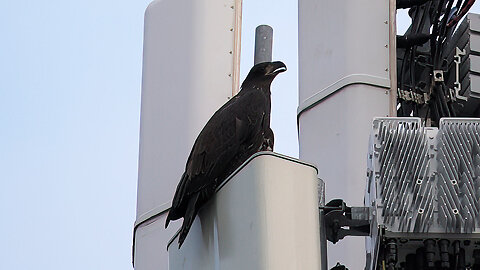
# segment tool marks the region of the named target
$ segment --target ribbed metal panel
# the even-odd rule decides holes
[[[367,253],[367,269],[372,270],[378,268],[386,253],[393,252],[389,244],[395,246],[395,264],[400,265],[407,262],[407,256],[418,256],[426,247],[425,239],[430,239],[430,244],[442,241],[447,250],[451,251],[448,246],[456,242],[457,249],[464,250],[463,257],[466,265],[473,265],[477,263],[475,255],[478,251],[478,244],[470,245],[471,241],[477,243],[480,239],[480,119],[454,118],[441,119],[439,128],[424,127],[419,118],[376,118],[374,121],[368,158],[367,185],[365,204],[372,207],[374,218],[371,225],[371,235],[366,239]],[[445,261],[435,250],[430,250],[430,263]]]
[[[420,119],[408,118],[390,118],[386,119],[376,119],[374,123],[375,136],[374,163],[374,170],[377,186],[378,209],[381,209],[379,217],[382,223],[397,231],[422,231],[426,230],[433,211],[432,183],[428,179],[429,156],[428,151],[428,143],[424,129],[421,124]]]
[[[377,219],[378,225],[384,225],[388,231],[397,232],[442,232],[465,233],[473,232],[480,224],[480,119],[442,119],[439,129],[423,127],[419,118],[379,118],[374,120],[373,137],[373,146],[371,160],[375,194],[371,194],[367,196],[377,208]]]
[[[439,222],[446,232],[451,232],[468,233],[473,231],[479,226],[480,178],[479,174],[480,170],[480,139],[479,135],[480,131],[480,120],[449,119],[442,119],[438,136],[438,153],[437,157],[438,165],[438,175],[437,179],[438,185],[438,190]]]

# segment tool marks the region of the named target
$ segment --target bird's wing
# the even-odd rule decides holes
[[[235,165],[231,163],[235,158],[253,144],[259,144],[254,140],[261,137],[257,135],[260,131],[263,114],[263,98],[259,92],[251,92],[237,97],[226,104],[213,115],[199,135],[194,145],[190,156],[187,162],[186,171],[189,177],[190,181],[186,190],[187,195],[192,193],[211,185],[217,186],[217,181],[227,176],[226,167],[231,167]]]
[[[239,96],[237,95],[226,103],[211,117],[198,136],[195,141],[187,161],[186,167],[178,185],[173,199],[170,214],[173,219],[180,218],[186,210],[186,206],[188,194],[191,194],[193,191],[198,190],[212,183],[209,179],[205,179],[210,164],[207,160],[209,156],[207,158],[207,152],[211,152],[211,149],[219,139],[215,134],[220,127],[227,125],[229,112],[232,110],[231,107],[236,107],[238,102]]]

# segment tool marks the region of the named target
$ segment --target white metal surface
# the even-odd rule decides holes
[[[167,269],[166,239],[171,236],[171,232],[164,230],[164,210],[168,208],[178,182],[181,176],[190,150],[196,137],[206,122],[217,109],[229,99],[238,85],[239,49],[241,0],[156,0],[150,4],[145,13],[145,21],[140,144],[139,169],[137,204],[137,217],[134,248],[134,261],[136,269]],[[178,224],[174,224],[170,230],[178,229]],[[147,218],[157,216],[151,220]]]
[[[174,234],[178,226],[170,226],[166,230],[164,226],[166,218],[166,215],[159,215],[157,217],[139,225],[136,231],[134,245],[133,247],[135,252],[134,263],[134,268],[144,270],[157,270],[161,269],[164,270],[168,269],[168,261],[167,244],[172,234]]]
[[[341,89],[351,85],[356,85],[360,84],[374,86],[381,88],[389,89],[390,85],[390,81],[386,78],[378,77],[362,74],[351,74],[337,81],[318,92],[311,96],[305,99],[299,106],[297,111],[298,115],[302,114],[305,111],[315,106],[329,96],[334,93]]]
[[[217,193],[215,197],[200,211],[182,247],[178,249],[178,239],[174,238],[169,248],[169,270],[187,269],[248,270],[288,269],[317,270],[321,267],[318,203],[319,204],[317,171],[314,167],[295,159],[269,152],[262,152],[253,156],[241,166]]]
[[[368,142],[373,116],[388,116],[390,109],[390,84],[389,44],[390,14],[389,1],[381,0],[363,0],[355,1],[299,0],[299,106],[298,115],[299,137],[299,155],[301,159],[316,165],[319,170],[319,177],[325,181],[326,201],[336,198],[341,198],[354,207],[363,205],[363,194],[365,179],[365,170]],[[328,247],[328,260],[331,268],[338,260],[352,270],[364,269],[365,263],[364,239],[350,237]],[[358,78],[357,82],[341,83],[347,79]],[[336,82],[339,88],[334,90],[330,89]]]

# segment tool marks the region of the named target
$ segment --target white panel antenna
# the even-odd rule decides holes
[[[166,269],[168,265],[167,243],[178,227],[179,222],[171,224],[167,230],[164,229],[165,219],[177,184],[183,172],[186,160],[196,137],[211,115],[238,90],[241,13],[241,0],[188,0],[184,1],[168,0],[155,0],[148,7],[145,13],[145,23],[140,134],[139,169],[137,196],[137,213],[134,228],[133,261],[136,270]]]

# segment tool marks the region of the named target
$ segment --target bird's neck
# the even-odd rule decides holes
[[[259,84],[251,83],[247,84],[243,83],[240,90],[242,90],[239,92],[246,91],[261,91],[265,94],[270,95],[270,85],[268,84]]]

